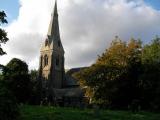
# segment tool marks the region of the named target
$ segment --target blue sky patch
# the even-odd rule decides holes
[[[19,6],[20,8],[19,1],[17,0],[0,0],[0,11],[3,11],[1,10],[5,11],[5,12],[7,15],[7,19],[9,23],[13,22],[11,21],[17,18],[19,11]]]
[[[4,10],[7,15],[7,19],[9,23],[13,22],[11,21],[17,18],[19,11],[19,6],[20,8],[19,1],[20,0],[0,0],[0,4],[1,2],[0,6],[0,10]],[[151,6],[155,9],[160,10],[160,0],[143,0],[145,1],[147,5]]]
[[[158,10],[160,10],[160,0],[145,0],[146,4],[149,5]]]

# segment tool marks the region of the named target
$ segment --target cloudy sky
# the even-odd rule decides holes
[[[133,37],[137,39],[141,39],[143,43],[147,43],[151,41],[151,39],[158,35],[160,36],[160,0],[58,0],[58,7],[59,19],[61,38],[65,51],[65,64],[66,68],[78,67],[83,66],[88,66],[96,60],[97,56],[101,54],[110,44],[110,43],[117,34],[121,39],[126,41]],[[0,58],[0,64],[5,64],[14,57],[16,57],[26,61],[30,69],[38,69],[39,63],[39,53],[40,47],[46,36],[51,14],[53,10],[55,0],[0,0],[0,10],[4,10],[7,14],[8,25],[3,26],[8,33],[9,41],[6,45],[3,45],[4,50],[8,53]]]

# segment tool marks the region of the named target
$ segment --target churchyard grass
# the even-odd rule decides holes
[[[20,107],[21,113],[21,120],[160,120],[160,114],[156,113],[144,112],[133,113],[129,111],[122,111],[104,110],[99,110],[99,112],[98,117],[96,114],[95,116],[95,111],[91,109],[86,109],[68,108],[53,107],[41,106],[29,106],[25,105]]]

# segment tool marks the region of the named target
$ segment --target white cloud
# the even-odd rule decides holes
[[[59,22],[60,26],[60,30],[62,42],[65,49],[66,68],[71,67],[88,66],[96,60],[98,54],[101,54],[104,50],[110,43],[114,36],[118,35],[121,39],[126,40],[132,37],[141,38],[145,42],[149,41],[156,35],[160,35],[160,12],[148,6],[141,0],[90,0],[58,0]],[[29,64],[30,68],[38,68],[38,62],[40,46],[46,34],[49,23],[51,13],[53,8],[54,2],[53,0],[20,0],[21,6],[19,10],[19,15],[17,19],[7,27],[7,29],[10,40],[5,47],[7,50],[8,56],[1,57],[0,63],[6,63],[13,57],[18,57],[24,60]]]

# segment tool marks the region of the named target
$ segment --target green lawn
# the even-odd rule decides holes
[[[90,109],[80,110],[82,109],[66,108],[53,107],[35,106],[23,106],[19,109],[21,109],[21,120],[160,120],[160,114],[145,112],[141,112],[134,114],[130,112],[122,111],[118,111],[102,110],[98,111],[100,112],[98,116],[96,115],[94,115],[94,111]]]

